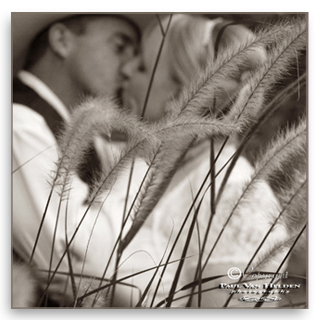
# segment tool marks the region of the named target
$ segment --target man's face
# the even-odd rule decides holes
[[[135,55],[137,44],[137,34],[133,27],[126,21],[115,17],[102,17],[91,20],[87,23],[85,33],[78,35],[71,32],[71,39],[72,49],[65,62],[68,69],[69,76],[78,89],[80,94],[101,95],[115,95],[121,86],[123,78],[121,71],[122,65]]]

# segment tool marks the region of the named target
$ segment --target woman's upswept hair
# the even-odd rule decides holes
[[[168,68],[171,72],[172,79],[182,85],[188,85],[192,80],[198,74],[211,62],[230,47],[232,47],[236,50],[247,42],[253,34],[251,30],[243,25],[230,21],[221,18],[217,18],[212,20],[200,15],[177,14],[172,17],[166,38],[165,53],[168,57],[169,64]],[[252,50],[250,61],[253,67],[261,65],[264,63],[266,56],[265,50]],[[156,21],[145,30],[144,39],[147,39],[153,31],[160,28],[158,21]],[[164,29],[165,29],[170,20],[169,15],[161,19],[161,23]],[[240,73],[246,71],[240,69]]]

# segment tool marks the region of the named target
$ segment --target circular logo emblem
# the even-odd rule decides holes
[[[228,277],[231,279],[237,279],[241,277],[241,271],[240,269],[236,267],[233,267],[229,269],[228,272]]]

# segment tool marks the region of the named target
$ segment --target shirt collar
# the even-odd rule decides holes
[[[28,71],[22,70],[17,75],[20,80],[26,85],[33,89],[36,93],[53,107],[62,117],[65,121],[68,121],[70,117],[70,113],[66,107],[54,92],[42,81],[37,77]]]

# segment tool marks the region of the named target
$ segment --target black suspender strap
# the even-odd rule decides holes
[[[13,103],[16,103],[24,105],[30,108],[40,114],[45,120],[57,140],[59,134],[62,129],[64,125],[64,120],[60,115],[48,102],[43,99],[33,90],[24,84],[16,77],[13,81]]]

